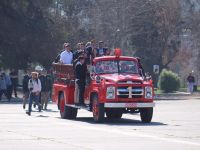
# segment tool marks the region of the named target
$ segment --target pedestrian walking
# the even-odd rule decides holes
[[[11,80],[12,84],[12,89],[11,96],[12,96],[13,91],[16,98],[17,96],[17,92],[18,78],[18,73],[14,68],[10,73]]]
[[[195,80],[194,75],[193,77],[191,72],[187,78],[188,90],[189,93],[193,93],[193,91]]]
[[[29,99],[29,108],[27,112],[25,112],[29,115],[31,115],[32,108],[32,104],[34,100],[35,102],[35,103],[38,107],[40,113],[41,109],[41,104],[39,102],[39,97],[41,90],[41,83],[39,78],[38,77],[38,73],[36,72],[32,72],[31,74],[32,78],[29,80],[28,87],[30,92]]]
[[[4,76],[3,75],[2,73],[0,76],[0,102],[2,99],[2,95],[5,95],[7,97],[6,89],[7,89],[6,85],[6,81]]]
[[[9,102],[10,102],[12,95],[11,97],[12,93],[12,84],[11,79],[9,75],[10,74],[2,73],[3,77],[5,78],[6,84],[6,94]]]
[[[29,96],[29,90],[28,85],[29,81],[31,78],[31,77],[28,71],[27,71],[23,78],[23,86],[22,84],[23,88],[23,109],[27,108],[26,107],[26,104],[28,100]]]
[[[41,105],[42,109],[47,110],[48,101],[50,96],[50,93],[52,85],[51,77],[48,75],[47,74],[45,71],[40,77],[42,87],[41,94]]]

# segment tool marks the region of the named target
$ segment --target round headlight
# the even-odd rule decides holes
[[[106,96],[107,99],[114,99],[115,97],[115,87],[107,87],[107,91]]]

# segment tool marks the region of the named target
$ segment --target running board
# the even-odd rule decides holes
[[[65,106],[71,107],[79,109],[84,109],[90,111],[90,109],[89,105],[81,106],[76,105],[72,104],[65,104]]]

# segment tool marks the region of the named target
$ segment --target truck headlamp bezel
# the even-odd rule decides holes
[[[145,89],[145,98],[148,99],[152,99],[153,97],[153,90],[151,86],[146,86]]]
[[[115,99],[115,95],[116,91],[115,93],[115,87],[113,86],[109,86],[108,88],[107,86],[106,93],[106,99]]]

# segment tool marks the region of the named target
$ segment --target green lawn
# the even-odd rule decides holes
[[[198,92],[200,92],[200,86],[198,86],[197,89]]]
[[[157,88],[154,88],[155,95],[156,94],[162,94],[163,92],[163,91]]]

